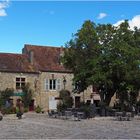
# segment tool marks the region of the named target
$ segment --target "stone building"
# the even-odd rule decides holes
[[[13,88],[15,92],[17,94],[21,92],[21,87],[28,83],[30,84],[31,89],[33,89],[34,93],[34,94],[31,106],[32,110],[35,106],[39,105],[45,111],[53,109],[56,109],[59,93],[60,90],[65,89],[69,90],[72,94],[74,101],[74,106],[77,108],[81,100],[82,101],[86,102],[91,101],[92,86],[91,88],[90,86],[87,90],[80,94],[73,94],[72,92],[73,88],[74,88],[72,83],[73,75],[71,71],[65,68],[64,67],[60,61],[60,59],[64,52],[64,48],[60,47],[41,46],[33,45],[28,45],[26,44],[22,50],[22,54],[0,53],[0,90],[4,90],[7,88]],[[96,96],[96,100],[100,100],[98,96]],[[15,99],[19,98],[19,96],[16,96]]]

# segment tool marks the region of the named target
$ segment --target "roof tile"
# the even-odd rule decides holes
[[[28,52],[32,51],[34,55],[33,61],[34,59],[34,66],[40,71],[52,71],[67,72],[71,72],[68,69],[64,68],[65,67],[61,64],[60,63],[60,59],[61,55],[64,51],[64,48],[60,47],[55,47],[45,46],[29,45],[25,45],[25,47],[24,48],[26,53],[30,53]]]
[[[60,58],[64,50],[64,48],[60,47],[41,46],[33,45],[25,45],[23,49],[23,54],[18,54],[4,53],[0,53],[0,71],[11,72],[37,72],[42,71],[63,72],[72,72],[64,67],[60,62]],[[31,50],[33,53],[33,63],[30,63],[30,54]]]

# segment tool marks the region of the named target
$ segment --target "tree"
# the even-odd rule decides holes
[[[60,93],[59,97],[61,100],[57,106],[57,109],[60,111],[64,110],[68,108],[71,108],[73,104],[73,98],[69,95],[71,95],[69,91],[67,90],[61,90]]]
[[[14,90],[9,88],[4,89],[6,90],[0,91],[0,107],[4,106],[5,105],[7,100],[9,100],[10,97],[13,96]]]
[[[115,93],[120,94],[124,93],[122,94],[135,93],[132,95],[137,94],[140,86],[140,60],[139,56],[140,52],[140,32],[136,27],[133,32],[129,27],[128,21],[126,21],[119,26],[115,27],[110,24],[96,25],[90,21],[85,21],[81,29],[77,32],[72,40],[66,44],[67,48],[64,55],[63,60],[64,66],[70,69],[74,72],[74,82],[76,82],[78,86],[78,92],[84,91],[89,85],[96,85],[101,94],[105,94],[105,99],[102,101],[109,105],[111,98]]]
[[[65,66],[73,71],[74,75],[74,79],[73,79],[75,84],[78,85],[77,88],[77,92],[81,92],[85,90],[88,86],[89,84],[87,80],[87,78],[90,78],[91,74],[88,64],[91,59],[96,60],[96,58],[98,55],[98,38],[96,32],[96,25],[92,22],[88,20],[83,24],[81,29],[73,36],[74,38],[69,41],[66,45],[66,47],[65,54],[63,58],[63,62]]]
[[[22,89],[22,90],[25,95],[21,97],[23,98],[22,99],[24,103],[25,108],[28,108],[30,104],[33,97],[33,91],[30,87],[30,85],[28,82]]]

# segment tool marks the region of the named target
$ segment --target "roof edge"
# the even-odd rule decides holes
[[[29,47],[27,46],[32,47],[43,47],[56,48],[64,48],[64,46],[52,46],[42,45],[38,45],[28,44],[24,44],[24,47]]]
[[[71,71],[59,71],[55,70],[57,71],[51,70],[40,70],[40,72],[53,72],[57,73],[55,72],[60,73],[74,73]]]
[[[41,72],[32,72],[20,71],[10,71],[4,70],[0,70],[0,72],[11,73],[26,73],[35,74],[39,74]]]

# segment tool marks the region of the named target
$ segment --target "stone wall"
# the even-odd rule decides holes
[[[4,90],[7,88],[12,88],[16,90],[16,77],[24,77],[26,78],[26,82],[30,83],[30,87],[33,91],[34,93],[33,97],[35,100],[35,106],[39,106],[38,105],[45,111],[48,111],[49,109],[49,98],[54,97],[59,97],[59,91],[65,88],[65,89],[70,91],[72,94],[73,98],[76,96],[80,96],[80,100],[83,101],[89,100],[90,99],[91,91],[91,87],[90,87],[86,90],[80,94],[76,94],[72,93],[73,88],[74,88],[72,84],[73,74],[69,73],[65,73],[51,72],[40,72],[39,74],[23,73],[12,73],[0,72],[0,90]],[[45,87],[45,80],[48,79],[53,79],[51,78],[56,79],[60,79],[61,82],[60,86],[61,85],[59,90],[46,90]],[[64,85],[63,81],[64,79],[65,76],[66,83],[64,87]],[[19,97],[15,97],[16,100]]]
[[[34,89],[34,85],[35,79],[39,76],[37,74],[25,73],[12,73],[0,72],[0,90],[5,90],[7,88],[11,88],[15,89],[16,87],[16,77],[25,77],[26,79],[26,83],[30,83],[31,88]]]
[[[14,89],[14,92],[18,92],[20,91],[16,90],[16,77],[20,77],[20,78],[24,77],[26,79],[26,83],[29,83],[30,85],[30,87],[33,91],[35,94],[35,87],[34,89],[35,81],[38,77],[38,76],[37,74],[27,73],[14,73],[0,72],[0,89],[1,91],[7,89],[5,88],[9,88]],[[14,105],[16,104],[16,100],[21,97],[19,96],[15,96],[11,97],[14,99]],[[32,96],[35,98],[35,95]]]
[[[43,72],[41,73],[40,73],[38,81],[39,81],[38,87],[39,87],[38,89],[39,99],[37,99],[37,104],[39,104],[44,110],[45,111],[49,110],[49,97],[59,97],[59,91],[63,89],[64,89],[64,83],[63,85],[64,76],[66,80],[65,89],[69,90],[70,92],[74,89],[73,88],[72,84],[73,74],[67,73],[59,73],[55,72],[57,73],[51,72]],[[58,90],[46,90],[45,85],[45,80],[48,79],[60,79],[60,89]]]

